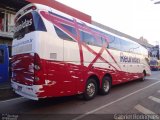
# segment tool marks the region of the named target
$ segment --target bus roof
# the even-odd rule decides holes
[[[129,39],[115,34],[105,30],[94,25],[88,23],[72,16],[57,10],[48,6],[36,3],[31,3],[27,5],[21,9],[16,13],[16,20],[20,19],[23,15],[27,14],[27,13],[32,11],[32,7],[36,7],[36,10],[43,10],[47,11],[54,12],[63,16],[69,19],[73,20],[73,18],[77,20],[78,23],[83,23],[90,27],[105,33],[107,33],[116,37],[120,38],[124,40],[129,41],[133,43],[135,43],[139,45],[144,48],[143,46],[136,42]]]

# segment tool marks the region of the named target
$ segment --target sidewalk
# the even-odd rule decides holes
[[[7,82],[1,83],[0,84],[0,101],[6,100],[14,98],[19,97],[19,95],[15,94],[11,87],[11,84],[9,80]]]

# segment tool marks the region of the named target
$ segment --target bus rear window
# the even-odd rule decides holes
[[[2,50],[0,50],[0,64],[3,64],[4,60],[4,51]]]
[[[25,34],[35,31],[46,31],[46,29],[41,17],[40,16],[36,11],[33,11],[25,15],[16,22],[14,33],[14,39],[17,39],[15,38],[19,39],[24,37],[25,35]]]

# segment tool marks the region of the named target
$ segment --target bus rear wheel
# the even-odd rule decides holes
[[[96,79],[91,78],[89,79],[88,79],[85,90],[84,95],[84,99],[86,100],[90,100],[94,98],[96,96],[97,92],[97,84],[95,80]]]
[[[109,76],[105,76],[102,80],[102,86],[100,90],[100,94],[102,95],[106,95],[110,92],[111,86],[111,78]]]

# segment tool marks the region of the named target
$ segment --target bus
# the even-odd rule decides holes
[[[148,54],[146,49],[137,43],[128,39],[121,37],[92,25],[76,18],[44,5],[31,3],[17,12],[15,19],[15,27],[14,38],[12,46],[12,78],[11,83],[15,92],[20,95],[33,100],[37,100],[45,98],[76,95],[82,95],[87,100],[93,99],[98,92],[104,95],[108,94],[112,85],[114,85],[137,79],[141,79],[144,80],[146,76],[151,74],[147,60]]]
[[[151,58],[150,62],[149,63],[151,71],[158,71],[160,68],[160,64],[157,58]]]
[[[4,83],[4,82],[8,81],[9,77],[9,55],[8,46],[4,44],[0,44],[0,83]]]
[[[158,60],[158,70],[160,70],[160,60]]]

